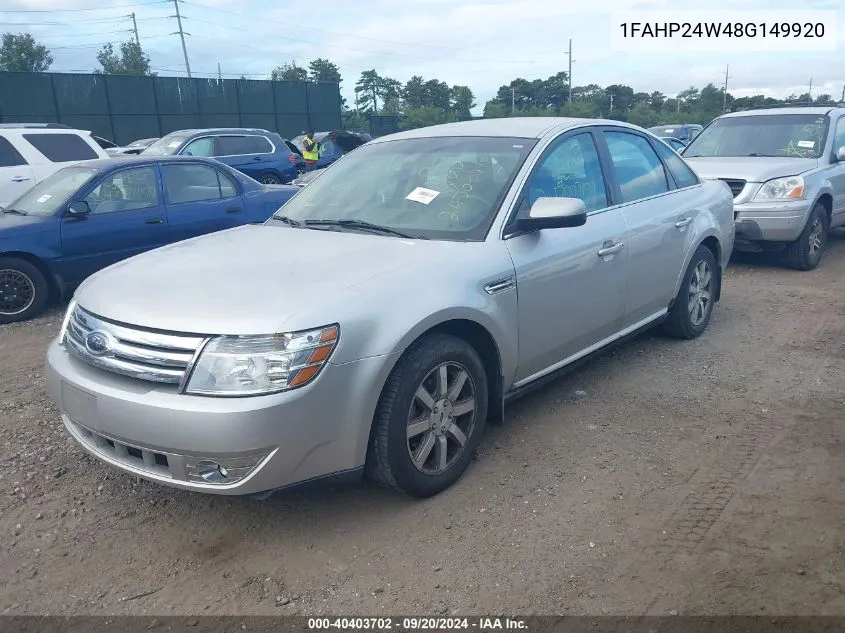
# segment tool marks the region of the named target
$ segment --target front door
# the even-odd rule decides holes
[[[622,209],[611,208],[605,178],[592,132],[584,131],[566,135],[551,145],[535,167],[521,194],[520,214],[526,213],[539,197],[577,197],[584,201],[588,210],[587,223],[580,227],[545,230],[510,237],[506,241],[516,272],[519,318],[519,363],[516,376],[517,386],[582,356],[616,333],[623,315],[627,275],[626,220]]]
[[[697,205],[703,202],[697,178],[669,148],[659,142],[654,145],[643,135],[618,129],[603,131],[615,183],[617,198],[626,217],[629,230],[628,244],[629,274],[625,314],[623,327],[629,327],[657,317],[661,311],[665,312],[674,296],[682,262],[691,246],[696,234]],[[675,165],[683,188],[676,189],[674,179],[667,171],[658,153]]]
[[[8,206],[35,184],[33,169],[9,140],[0,135],[0,207]]]
[[[225,174],[209,165],[194,163],[174,163],[161,166],[162,171],[171,241],[179,241],[197,236],[230,228],[246,223],[244,212],[244,206],[235,183]]]
[[[84,217],[63,217],[61,224],[62,256],[67,284],[75,284],[97,271],[116,262],[168,243],[167,216],[159,188],[156,166],[150,165],[112,172],[103,177],[83,199],[89,206],[90,214]]]

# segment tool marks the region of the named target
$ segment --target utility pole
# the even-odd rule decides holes
[[[609,114],[612,114],[613,106],[614,95],[611,91],[610,95]]]
[[[812,102],[812,90],[813,78],[811,75],[810,79],[808,93],[808,105],[813,103]]]
[[[222,78],[221,65],[219,61],[218,64],[218,78],[220,82],[222,82]]]
[[[136,44],[140,49],[140,43],[137,25],[136,21],[136,17],[134,12],[132,12],[131,15]]]
[[[676,113],[679,114],[680,110],[680,106],[681,102],[680,95],[676,96],[676,104],[677,108],[676,109]]]
[[[570,37],[569,41],[568,60],[568,101],[571,105],[572,99],[572,63],[575,61],[572,57],[572,40]]]
[[[727,94],[729,75],[729,65],[727,65],[726,68],[724,88],[723,101],[723,112],[726,113],[727,111]]]
[[[512,113],[515,112],[515,88],[512,87]]]
[[[841,103],[845,103],[845,85],[843,85],[842,95],[840,101]]]
[[[179,30],[178,33],[180,35],[185,64],[188,78],[191,78],[191,71],[184,36],[185,34],[182,27],[181,17],[178,4],[180,0],[173,0],[176,12],[177,21]]]

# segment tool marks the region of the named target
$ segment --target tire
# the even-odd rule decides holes
[[[260,176],[259,181],[263,184],[274,185],[278,185],[283,184],[281,178],[274,174],[270,173],[265,173]]]
[[[486,424],[488,387],[485,369],[477,351],[465,341],[454,336],[437,334],[425,337],[409,348],[392,371],[381,394],[373,421],[366,467],[367,476],[381,485],[417,498],[430,497],[450,487],[467,468],[479,443]],[[443,367],[446,371],[447,394],[444,399],[440,378]],[[469,397],[473,398],[473,409],[462,413],[469,405]],[[460,387],[458,378],[463,372],[465,376]],[[420,398],[421,389],[427,391],[427,397]]]
[[[789,243],[784,252],[784,261],[788,267],[801,271],[808,271],[817,267],[821,260],[827,243],[829,225],[826,208],[820,203],[816,203],[799,238],[793,242]]]
[[[49,286],[44,276],[38,268],[26,260],[13,257],[0,257],[0,324],[10,323],[28,320],[43,311],[47,304],[49,297]]]
[[[705,331],[711,318],[714,300],[718,292],[718,285],[721,281],[720,273],[712,251],[704,246],[699,246],[693,256],[687,269],[667,320],[663,324],[663,331],[670,336],[683,339],[697,338]]]

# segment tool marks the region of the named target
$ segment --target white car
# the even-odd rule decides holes
[[[55,124],[1,124],[0,129],[0,209],[19,197],[35,184],[71,163],[104,158],[108,158],[109,154],[92,138],[90,132],[78,130]]]

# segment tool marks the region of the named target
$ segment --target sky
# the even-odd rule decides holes
[[[728,91],[736,97],[760,93],[777,98],[807,92],[812,77],[813,95],[827,93],[839,98],[845,84],[845,4],[839,0],[803,0],[802,9],[836,10],[838,37],[835,52],[746,52],[726,51],[714,40],[712,50],[674,53],[615,51],[610,38],[613,11],[659,11],[668,9],[753,11],[757,19],[765,19],[765,11],[796,8],[796,3],[782,0],[605,0],[593,3],[575,0],[315,0],[308,2],[241,0],[183,0],[179,4],[193,76],[217,76],[219,62],[224,77],[266,78],[274,67],[290,61],[303,65],[317,56],[330,59],[340,67],[343,78],[342,92],[349,103],[354,102],[353,86],[363,70],[371,69],[404,82],[415,74],[470,87],[476,96],[478,115],[500,87],[515,78],[544,79],[568,67],[568,44],[571,37],[573,85],[622,83],[642,92],[660,91],[670,96],[693,85],[700,87],[710,82],[722,87],[728,65]],[[108,5],[94,0],[1,0],[0,31],[28,32],[52,50],[55,71],[89,72],[97,68],[96,53],[104,42],[120,42],[133,36],[130,13],[135,13],[141,43],[158,75],[186,75],[173,0],[116,0]]]

